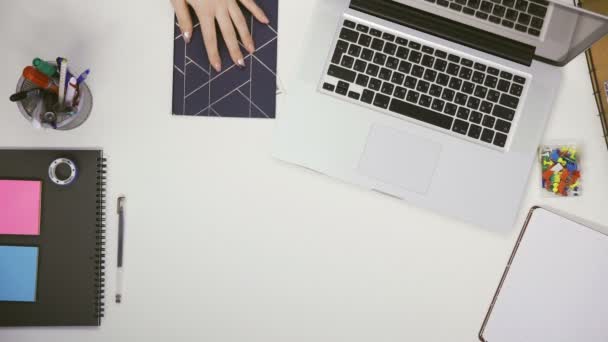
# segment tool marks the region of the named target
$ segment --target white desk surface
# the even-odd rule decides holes
[[[44,341],[209,341],[218,342],[351,341],[474,341],[520,229],[519,223],[506,235],[496,234],[420,209],[391,198],[357,188],[275,160],[270,157],[273,121],[171,117],[172,13],[168,0],[40,1],[4,1],[0,7],[0,38],[3,48],[0,69],[0,88],[6,98],[0,102],[0,147],[103,147],[109,160],[107,291],[106,317],[100,328],[68,328],[0,329],[0,342]],[[565,77],[545,139],[572,139],[585,144],[584,197],[573,199],[547,199],[540,196],[538,166],[535,170],[520,215],[520,224],[531,205],[544,204],[598,223],[608,222],[605,204],[608,191],[608,152],[605,146],[584,58],[580,56],[565,69]],[[74,69],[91,68],[90,84],[95,98],[93,117],[82,127],[72,132],[34,131],[7,99],[23,67],[37,56],[53,58],[59,54],[71,59]],[[314,19],[310,15],[314,1],[282,1],[280,13],[280,70],[287,93],[293,78],[294,46]],[[115,200],[121,192],[128,196],[127,217],[125,303],[114,305],[117,224]]]

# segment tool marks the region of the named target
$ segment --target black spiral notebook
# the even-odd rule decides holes
[[[0,231],[0,326],[100,326],[103,313],[104,281],[105,220],[104,215],[105,160],[101,150],[0,150],[0,185],[0,206],[15,206],[16,210],[0,210],[0,226],[5,227],[5,232]],[[77,177],[66,185],[59,185],[52,181],[49,172],[50,165],[62,157],[74,163]],[[34,229],[24,230],[24,225],[34,223]]]

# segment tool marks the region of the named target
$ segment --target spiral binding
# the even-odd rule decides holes
[[[97,183],[96,206],[97,210],[96,225],[96,234],[95,263],[96,267],[95,290],[96,304],[95,302],[96,313],[96,317],[100,323],[102,317],[104,317],[105,281],[105,228],[106,224],[105,213],[106,206],[105,198],[106,176],[106,159],[102,157],[97,159]]]

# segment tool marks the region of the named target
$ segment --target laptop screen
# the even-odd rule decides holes
[[[389,2],[396,2],[444,17],[463,24],[470,26],[535,47],[535,54],[538,59],[557,65],[564,65],[588,48],[595,42],[608,33],[608,17],[575,7],[570,0],[385,0]]]

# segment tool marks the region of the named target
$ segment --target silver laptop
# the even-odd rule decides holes
[[[359,185],[462,220],[496,230],[511,229],[517,216],[535,155],[560,84],[561,68],[608,32],[608,18],[573,7],[566,2],[538,0],[316,0],[314,20],[304,37],[298,59],[293,61],[294,68],[286,84],[287,93],[281,104],[274,151],[276,157],[342,180]]]

